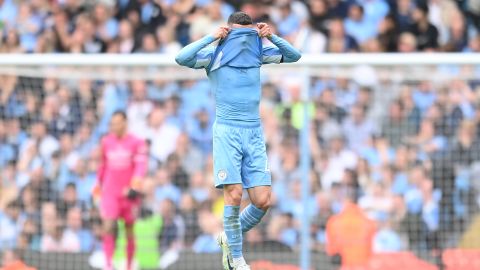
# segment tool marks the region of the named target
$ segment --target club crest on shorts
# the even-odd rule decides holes
[[[224,181],[227,177],[227,172],[224,170],[219,170],[217,176],[220,180]]]

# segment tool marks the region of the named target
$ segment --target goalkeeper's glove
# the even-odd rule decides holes
[[[139,198],[141,195],[142,194],[134,189],[130,188],[129,188],[127,192],[127,198],[131,200],[133,200]]]
[[[141,197],[142,193],[140,192],[141,188],[141,180],[138,178],[134,178],[131,183],[126,195],[128,199],[133,200],[138,198]]]

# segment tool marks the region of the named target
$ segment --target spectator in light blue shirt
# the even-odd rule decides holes
[[[441,198],[441,191],[434,189],[433,185],[433,181],[430,179],[424,179],[420,184],[420,189],[422,193],[423,202],[422,213],[422,220],[424,221],[429,232],[433,232],[438,230],[439,226],[440,216],[439,202]]]
[[[286,197],[282,197],[280,201],[278,206],[280,211],[284,213],[292,215],[295,219],[300,219],[305,210],[310,216],[314,216],[318,211],[318,206],[316,200],[314,196],[310,196],[308,199],[308,205],[304,205],[301,196],[301,184],[300,180],[295,180],[290,183],[288,191]]]
[[[233,7],[229,4],[222,1],[221,6],[221,13],[224,20],[227,21],[230,14],[234,13],[235,11],[234,7]]]
[[[380,137],[373,135],[371,141],[371,146],[367,146],[360,152],[360,156],[368,161],[369,165],[377,168],[385,164],[392,162],[395,158],[395,152],[393,148],[391,148],[388,142],[385,137]]]
[[[13,91],[8,97],[7,101],[6,106],[3,107],[3,112],[0,111],[0,113],[2,113],[8,117],[15,118],[22,116],[26,113],[26,109],[24,104],[21,99],[21,95],[20,91],[16,90],[17,91]]]
[[[285,228],[281,233],[281,237],[280,235],[281,242],[289,246],[290,247],[295,247],[298,243],[298,236],[299,234],[297,230],[293,228]]]
[[[217,243],[215,235],[222,231],[221,221],[212,213],[208,211],[201,211],[199,214],[199,225],[203,233],[197,237],[192,246],[193,251],[196,253],[215,253],[220,252],[220,248]]]
[[[281,229],[279,237],[280,242],[290,247],[295,247],[298,243],[299,238],[299,234],[297,230],[295,228],[293,222],[293,216],[290,214],[283,214],[279,219],[281,226],[280,224]]]
[[[18,16],[16,23],[16,28],[19,34],[21,47],[28,52],[33,52],[37,44],[37,37],[43,27],[44,19],[38,14],[33,13],[30,3],[25,2],[20,5]]]
[[[336,105],[345,109],[348,110],[358,101],[359,91],[357,86],[349,80],[345,78],[339,78],[334,81],[330,82],[330,86],[327,84],[323,87],[331,87],[334,91],[335,97],[335,101]]]
[[[119,29],[119,25],[116,19],[111,17],[110,8],[104,4],[100,2],[95,7],[94,12],[94,16],[98,26],[97,31],[97,36],[104,41],[108,41],[116,37],[118,33]],[[121,7],[124,1],[118,1]]]
[[[196,116],[191,122],[188,129],[189,134],[192,144],[196,147],[201,150],[204,155],[209,155],[212,151],[212,138],[213,134],[212,127],[213,124],[211,120],[212,118],[210,113],[207,108],[202,108],[194,115]]]
[[[347,34],[351,36],[355,39],[357,43],[361,44],[376,36],[377,34],[377,24],[365,17],[364,9],[361,5],[357,4],[350,5],[349,15],[347,19],[345,19],[345,30]]]
[[[424,119],[421,124],[419,134],[413,138],[410,139],[410,143],[412,143],[418,150],[417,159],[422,160],[426,158],[430,155],[437,153],[438,151],[442,151],[446,149],[447,145],[447,141],[444,135],[437,134],[436,128],[432,120],[428,119]]]
[[[69,234],[73,237],[77,237],[80,243],[80,248],[81,252],[89,252],[93,251],[94,247],[94,239],[93,235],[91,231],[83,228],[82,211],[79,207],[74,207],[69,209],[67,214],[66,227],[64,234]]]
[[[157,184],[154,195],[155,197],[155,201],[160,202],[168,199],[172,201],[177,205],[179,204],[181,197],[181,192],[179,188],[173,184],[167,170],[162,167],[157,170],[155,176],[155,180]]]
[[[201,107],[211,107],[210,88],[209,82],[205,80],[199,81],[188,81],[184,82],[181,88],[180,96],[181,102],[181,113],[187,117],[192,117],[194,113],[198,111]]]
[[[421,213],[423,205],[423,201],[421,191],[416,187],[410,189],[405,193],[405,197],[404,197],[408,212],[412,214],[417,214]]]
[[[420,109],[421,113],[425,113],[430,106],[432,106],[436,99],[437,98],[435,93],[431,87],[430,83],[428,82],[422,82],[418,88],[413,91],[412,96],[414,102],[416,106]]]
[[[212,0],[195,0],[195,5],[199,7],[204,7],[212,3]]]
[[[389,6],[385,0],[360,0],[359,2],[363,7],[365,11],[365,17],[366,19],[371,21],[375,26],[379,26],[378,25],[383,18],[388,14],[390,9]]]
[[[0,30],[3,30],[4,26],[13,27],[15,23],[17,17],[18,9],[16,5],[14,0],[0,0]]]
[[[93,168],[92,164],[93,160],[89,160],[88,165],[82,164],[77,165],[80,166],[88,166],[88,168],[80,168],[83,172],[76,178],[75,183],[77,187],[77,194],[78,200],[87,205],[91,205],[90,204],[92,200],[92,196],[91,192],[93,189],[97,179],[96,172],[92,170]],[[84,161],[80,161],[80,163],[84,163]]]
[[[301,20],[300,19],[292,10],[291,6],[288,2],[288,4],[283,4],[280,8],[280,17],[278,21],[276,21],[277,26],[279,34],[283,36],[287,36],[292,34],[296,32],[300,27]]]
[[[206,184],[205,176],[203,171],[197,171],[192,173],[191,174],[190,183],[189,187],[189,191],[191,195],[195,200],[196,202],[201,203],[205,202],[209,197],[210,195],[210,190],[208,184]]]
[[[88,124],[84,124],[78,129],[76,134],[75,135],[75,140],[77,143],[75,151],[76,152],[83,158],[88,158],[92,152],[98,145],[98,143],[100,139],[100,132],[97,128],[93,133],[91,128]]]
[[[421,189],[421,184],[426,178],[426,174],[425,169],[421,164],[410,169],[408,176],[403,179],[403,181],[407,180],[407,183],[403,183],[403,191],[405,203],[407,207],[408,212],[413,214],[417,214],[422,211],[423,199]]]
[[[409,190],[410,186],[407,175],[403,172],[399,172],[395,174],[393,184],[391,188],[391,192],[396,195],[402,195],[406,193]]]
[[[20,210],[20,206],[17,201],[13,201],[8,204],[3,215],[0,211],[0,248],[16,248],[16,240],[20,233],[20,231],[23,226],[24,219],[21,215]]]
[[[18,154],[18,149],[28,138],[28,136],[26,132],[21,128],[20,119],[18,118],[10,118],[12,119],[7,120],[5,124],[6,131],[7,137],[6,137],[8,144],[9,144],[13,147],[14,147],[16,157]]]
[[[192,250],[196,253],[216,253],[220,251],[220,249],[216,241],[216,240],[215,236],[208,234],[200,234],[202,235],[198,236],[192,246]]]
[[[181,109],[181,102],[180,98],[176,95],[172,95],[169,99],[166,100],[165,107],[169,114],[167,118],[167,123],[168,123],[177,127],[178,129],[183,130],[185,129],[187,116],[186,111]]]
[[[13,147],[9,144],[7,144],[1,141],[1,137],[0,139],[0,168],[4,168],[9,162],[14,160],[15,158],[15,152]]]
[[[103,93],[102,99],[101,103],[105,105],[102,117],[99,122],[97,129],[99,134],[105,134],[108,130],[110,119],[114,112],[118,110],[125,110],[127,107],[129,95],[129,90],[126,84],[118,83],[106,84]]]
[[[344,121],[343,126],[343,131],[346,137],[349,146],[354,152],[360,153],[365,147],[368,141],[373,135],[377,133],[377,128],[375,124],[370,120],[366,118],[366,109],[362,106],[357,104],[352,107],[351,112],[349,118]]]
[[[147,85],[147,94],[148,98],[153,100],[156,101],[164,102],[166,101],[170,98],[177,92],[178,92],[178,86],[176,83],[163,81],[164,80],[157,80]]]
[[[373,251],[377,253],[386,252],[398,252],[402,250],[403,246],[402,240],[397,232],[392,229],[389,221],[385,220],[382,225],[382,228],[378,231],[374,237],[373,242]]]

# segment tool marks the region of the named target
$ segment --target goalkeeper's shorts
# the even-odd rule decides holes
[[[122,219],[126,224],[130,224],[134,223],[138,215],[140,205],[138,200],[131,200],[127,198],[120,198],[116,196],[102,195],[100,202],[100,209],[101,215],[103,219],[116,220]]]

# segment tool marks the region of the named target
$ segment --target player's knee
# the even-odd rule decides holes
[[[104,234],[115,234],[115,225],[113,223],[109,222],[104,222],[103,226],[103,230]]]
[[[131,223],[125,225],[125,231],[127,238],[130,238],[134,236],[134,228],[133,224],[129,224]]]
[[[224,196],[225,204],[228,205],[239,205],[241,202],[243,191],[242,187],[239,185],[226,185],[224,188]]]
[[[115,234],[115,230],[114,227],[110,227],[104,226],[104,230],[103,228],[104,234],[113,235]]]
[[[254,204],[256,207],[265,211],[266,211],[270,208],[271,204],[271,198],[269,194],[262,196],[255,201]]]

